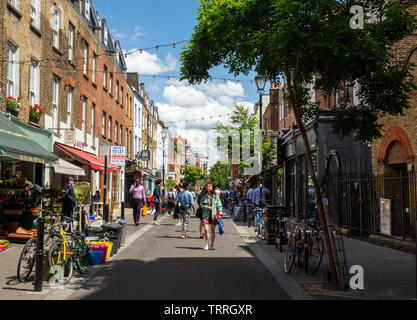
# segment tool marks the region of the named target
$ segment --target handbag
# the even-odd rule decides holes
[[[199,206],[196,211],[196,216],[201,219],[202,217],[202,210]]]
[[[142,208],[142,212],[141,213],[142,217],[148,216],[147,215],[147,207],[145,204]]]
[[[222,218],[221,218],[219,213],[215,214],[217,215],[217,219],[219,230],[219,234],[222,235],[224,234],[224,224]]]

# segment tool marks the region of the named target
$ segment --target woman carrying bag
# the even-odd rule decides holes
[[[214,245],[216,231],[217,221],[217,212],[221,218],[222,213],[222,204],[219,196],[215,193],[213,184],[209,183],[206,187],[208,192],[202,197],[200,202],[200,206],[202,210],[202,223],[204,226],[204,236],[206,241],[206,245],[203,250],[215,250]],[[210,239],[211,245],[209,247],[209,229],[210,231]]]

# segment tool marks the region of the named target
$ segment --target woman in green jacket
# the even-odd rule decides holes
[[[207,193],[203,195],[199,204],[202,211],[202,223],[204,226],[204,236],[206,241],[206,245],[203,250],[215,250],[214,245],[216,228],[217,224],[217,213],[222,214],[222,203],[218,195],[214,191],[214,187],[212,183],[208,183],[206,187]],[[209,227],[210,229],[210,236],[211,244],[209,247]]]

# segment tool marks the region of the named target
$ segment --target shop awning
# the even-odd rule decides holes
[[[57,164],[51,166],[54,168],[55,173],[59,174],[70,175],[81,176],[85,176],[85,170],[66,161],[62,159],[59,159]]]
[[[75,148],[71,147],[58,143],[55,145],[69,156],[76,160],[80,159],[84,162],[88,162],[91,167],[91,169],[99,171],[104,171],[104,167],[105,167],[104,161],[95,155]],[[107,166],[107,172],[118,171],[119,171],[119,167],[116,167],[110,163],[108,163]]]
[[[29,135],[25,133],[2,113],[0,111],[0,159],[10,159],[45,164],[52,164],[57,163],[58,157],[45,149],[32,139]]]

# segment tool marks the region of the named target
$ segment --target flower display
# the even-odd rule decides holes
[[[14,110],[18,110],[20,108],[21,104],[21,97],[18,97],[17,99],[11,96],[10,96],[8,97],[7,98],[7,107]]]
[[[36,119],[40,119],[44,112],[42,106],[35,104],[34,106],[30,106],[29,114],[31,118],[32,117]]]

